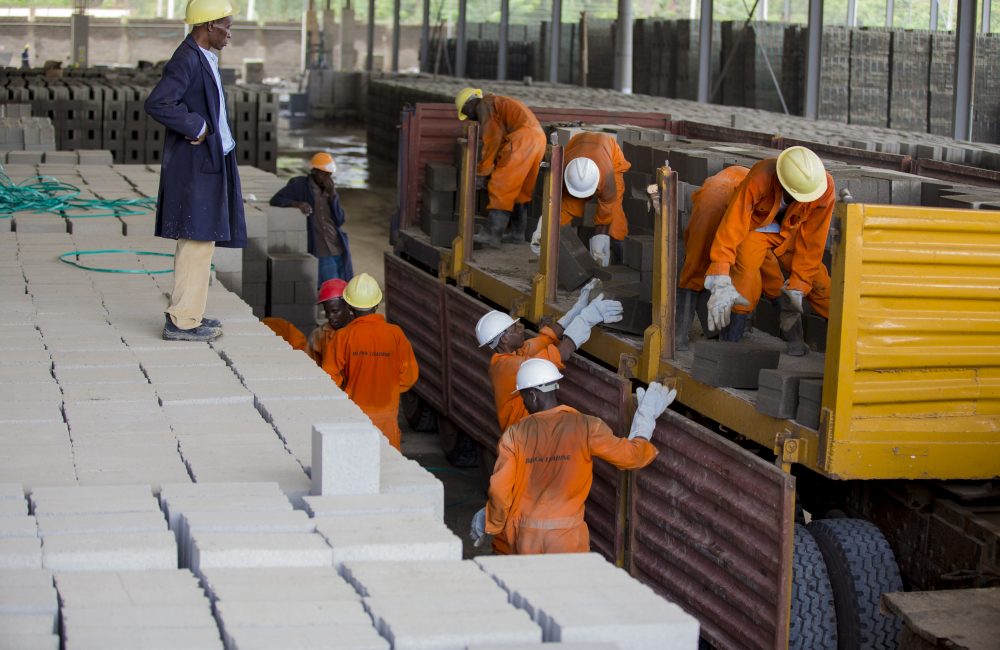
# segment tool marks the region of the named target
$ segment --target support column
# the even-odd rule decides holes
[[[886,27],[892,28],[894,21],[894,0],[887,0],[886,9]]]
[[[632,4],[632,0],[618,0],[618,16],[616,26],[615,55],[614,84],[615,89],[626,94],[632,94],[633,78],[633,48],[634,24]]]
[[[88,65],[89,51],[89,16],[81,12],[82,13],[74,13],[71,17],[71,64],[85,69]]]
[[[953,112],[953,137],[957,140],[972,140],[972,105],[974,85],[976,26],[976,0],[958,0],[957,23],[955,33],[955,50]]]
[[[931,31],[936,31],[938,28],[939,0],[930,0],[930,6],[929,29]]]
[[[375,27],[375,0],[369,0],[368,20],[367,29],[367,46],[365,70],[372,73],[374,64],[374,49]]]
[[[982,11],[981,29],[982,33],[991,33],[991,0],[983,0]]]
[[[713,8],[713,0],[701,0],[701,13],[699,27],[699,56],[697,101],[704,103],[710,103],[711,67]]]
[[[849,27],[857,27],[857,4],[856,0],[848,0],[847,7],[847,20],[846,25]]]
[[[549,61],[549,81],[553,83],[558,83],[559,79],[559,73],[561,30],[561,13],[562,7],[561,0],[552,0],[552,6],[550,22],[549,39],[550,60]]]
[[[396,74],[399,70],[400,34],[400,20],[401,4],[400,0],[394,0],[393,7],[393,26],[392,43],[391,66],[391,71]]]
[[[455,70],[455,76],[460,77],[464,77],[466,73],[467,37],[466,35],[467,17],[467,0],[459,0],[458,11],[458,18],[456,26],[456,33]]]
[[[782,14],[782,18],[783,22],[787,23],[791,22],[791,0],[784,0]]]
[[[500,18],[498,34],[498,42],[497,71],[496,76],[497,80],[503,81],[507,79],[508,42],[509,40],[509,0],[500,0]]]
[[[807,46],[806,59],[806,73],[804,107],[804,116],[810,119],[818,119],[818,104],[820,84],[820,70],[822,45],[823,15],[823,0],[808,0]]]
[[[423,0],[423,10],[421,28],[419,59],[421,71],[426,72],[430,71],[429,57],[430,23],[430,0]]]

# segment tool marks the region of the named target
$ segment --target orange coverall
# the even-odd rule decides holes
[[[710,264],[705,275],[730,275],[736,290],[750,302],[749,306],[735,305],[733,311],[737,313],[752,313],[762,291],[761,267],[771,252],[788,271],[787,288],[801,291],[808,297],[824,266],[822,260],[835,202],[835,186],[832,177],[827,173],[827,191],[818,199],[809,203],[792,202],[788,205],[777,232],[757,232],[758,228],[771,226],[781,205],[783,190],[776,173],[776,158],[756,163],[737,189],[722,218],[710,250]]]
[[[539,336],[527,340],[521,348],[511,353],[495,353],[490,360],[489,377],[493,386],[498,422],[502,432],[528,415],[521,396],[516,390],[516,375],[522,363],[530,358],[541,358],[550,361],[562,370],[564,366],[558,347],[559,339],[550,327],[543,327]]]
[[[314,329],[309,337],[309,343],[308,352],[310,357],[322,368],[323,364],[324,355],[329,344],[334,338],[338,330],[333,329],[327,321],[320,326]]]
[[[324,369],[384,434],[395,449],[400,450],[401,432],[398,426],[398,413],[400,394],[409,390],[418,378],[418,365],[410,344],[400,327],[386,322],[382,314],[370,314],[354,319],[350,324],[338,331],[330,350],[329,359],[324,358]]]
[[[628,234],[628,223],[622,207],[622,200],[625,191],[623,173],[631,168],[614,136],[605,133],[585,132],[576,135],[571,138],[564,151],[564,166],[574,159],[581,158],[589,158],[594,161],[600,172],[600,181],[595,195],[598,202],[595,220],[596,225],[610,225],[609,234],[612,239],[623,240]],[[590,199],[573,197],[564,187],[562,196],[561,225],[568,225],[574,218],[583,217],[586,203]]]
[[[481,100],[479,119],[482,143],[477,175],[490,177],[488,185],[489,201],[486,209],[493,210],[513,211],[513,205],[530,202],[546,147],[545,135],[537,119],[528,107],[516,99],[495,95],[487,95]]]
[[[598,457],[621,469],[638,469],[649,465],[657,455],[657,449],[647,440],[618,438],[600,418],[582,414],[568,406],[562,406],[530,415],[508,429],[501,438],[498,448],[498,460],[491,478],[486,513],[486,532],[494,535],[503,534],[516,554],[589,552],[589,531],[584,519],[585,503],[593,482],[593,458]]]
[[[296,350],[300,350],[309,354],[309,348],[307,340],[300,330],[291,323],[285,319],[277,317],[267,317],[261,320],[266,325],[277,335],[284,339],[287,342]]]

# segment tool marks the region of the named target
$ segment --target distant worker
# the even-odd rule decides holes
[[[166,127],[155,229],[156,236],[177,240],[174,262],[174,283],[162,336],[166,340],[209,341],[222,335],[220,321],[204,317],[211,271],[211,261],[215,247],[244,248],[247,240],[246,228],[234,139],[229,126],[217,55],[211,49],[220,50],[230,43],[234,9],[228,0],[189,0],[184,21],[194,27],[165,65],[161,79],[150,93],[145,105],[146,114]]]
[[[522,364],[517,376],[517,387],[530,415],[505,431],[498,445],[498,458],[490,482],[487,505],[473,517],[470,535],[478,543],[487,535],[504,534],[514,554],[589,552],[589,529],[584,520],[585,503],[593,483],[593,458],[600,458],[620,469],[638,469],[649,465],[657,456],[657,448],[648,441],[653,435],[656,420],[675,398],[676,392],[656,383],[638,391],[638,405],[628,438],[618,438],[601,418],[583,414],[570,407],[558,403],[556,393],[561,375],[555,364],[543,359],[531,359]]]
[[[384,316],[375,313],[384,296],[376,280],[364,272],[350,280],[342,295],[353,315],[353,320],[338,332],[333,342],[330,358],[324,358],[324,367],[334,380],[385,435],[393,447],[400,450],[401,432],[398,425],[398,413],[400,394],[409,390],[418,379],[418,367],[412,348],[401,328],[385,321]]]
[[[631,168],[614,136],[605,133],[585,132],[573,135],[564,150],[564,177],[561,213],[561,225],[569,225],[574,218],[583,218],[587,201],[596,197],[595,233],[590,239],[590,252],[600,266],[608,266],[611,261],[611,239],[620,242],[628,235],[628,224],[622,205],[625,187],[623,174]],[[533,248],[540,246],[541,234],[541,219],[531,239]]]
[[[536,117],[526,105],[513,98],[489,94],[484,97],[481,89],[465,88],[457,94],[455,101],[459,120],[471,119],[480,122],[481,149],[477,170],[477,187],[486,186],[489,194],[488,211],[488,231],[486,235],[476,237],[474,242],[500,249],[501,242],[524,243],[527,218],[527,203],[531,201],[540,167],[546,148],[546,137]],[[512,234],[504,237],[509,224]]]
[[[23,49],[21,55],[21,69],[30,69],[30,44],[26,44]]]
[[[762,290],[761,268],[770,255],[774,254],[787,277],[781,288],[781,328],[783,332],[801,333],[802,300],[824,276],[823,257],[835,202],[835,183],[815,153],[805,147],[795,146],[785,150],[776,158],[766,159],[754,165],[738,187],[727,208],[714,237],[704,287],[711,291],[708,307],[708,329],[720,331],[720,340],[741,341],[749,315],[753,312]],[[797,352],[804,355],[804,345]]]
[[[271,329],[276,335],[282,338],[295,350],[299,350],[308,353],[308,341],[302,332],[293,324],[284,318],[276,317],[265,317],[260,321]]]
[[[344,280],[337,278],[325,281],[320,289],[317,301],[323,307],[327,321],[312,331],[309,338],[309,354],[317,363],[320,367],[324,367],[324,359],[328,359],[332,356],[327,352],[337,332],[347,325],[352,320],[352,314],[349,307],[343,299],[343,292],[347,285]]]
[[[270,199],[270,205],[278,207],[297,207],[307,218],[308,252],[318,258],[318,284],[321,285],[328,280],[338,278],[348,281],[353,277],[353,269],[347,234],[343,230],[346,217],[340,202],[333,178],[336,168],[335,162],[329,153],[319,152],[311,158],[309,175],[294,177]]]

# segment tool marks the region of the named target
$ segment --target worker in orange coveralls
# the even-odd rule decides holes
[[[658,451],[650,442],[657,419],[675,398],[676,392],[656,383],[638,391],[638,405],[628,438],[618,438],[600,418],[583,414],[570,407],[558,403],[555,392],[562,375],[554,364],[544,359],[529,359],[522,364],[517,376],[517,387],[530,415],[506,430],[499,443],[498,458],[491,478],[487,505],[474,516],[469,534],[480,545],[487,534],[504,534],[514,554],[586,552],[590,550],[589,531],[584,519],[585,502],[593,482],[593,457],[600,458],[621,469],[637,469],[650,465]]]
[[[297,327],[287,320],[279,317],[267,317],[261,320],[268,327],[278,336],[282,338],[294,349],[309,353],[307,339]]]
[[[342,298],[344,289],[348,285],[344,279],[334,278],[324,282],[321,286],[318,294],[317,303],[323,306],[327,321],[313,330],[309,337],[309,354],[321,368],[328,348],[337,332],[348,324],[353,316],[350,309]]]
[[[546,148],[546,137],[536,117],[526,105],[513,98],[496,95],[484,95],[480,89],[465,88],[456,95],[455,102],[459,120],[472,119],[480,124],[481,149],[477,171],[477,187],[486,186],[489,193],[487,233],[474,239],[474,243],[500,249],[501,242],[524,243],[527,218],[527,203],[531,200],[540,167]],[[511,228],[510,236],[503,237],[509,224]]]
[[[620,242],[628,235],[628,224],[622,205],[625,187],[623,174],[631,168],[614,136],[605,133],[583,132],[575,135],[570,139],[564,151],[565,168],[561,212],[561,225],[567,225],[575,218],[582,218],[587,201],[596,197],[595,233],[590,240],[590,252],[600,266],[609,266],[611,259],[611,239]],[[541,219],[532,237],[532,248],[539,248],[541,237]]]
[[[735,342],[743,337],[747,320],[762,292],[761,269],[769,255],[774,255],[789,278],[782,283],[780,303],[782,335],[789,341],[788,353],[799,355],[806,354],[807,348],[802,340],[802,299],[812,290],[817,278],[822,278],[823,256],[835,201],[834,182],[815,153],[804,147],[795,146],[785,150],[775,159],[763,160],[754,165],[738,187],[728,205],[713,239],[704,285],[711,293],[708,305],[708,330],[719,331],[720,340]]]
[[[398,414],[400,394],[409,390],[418,379],[418,365],[411,346],[400,327],[385,322],[384,316],[375,313],[384,296],[376,280],[365,272],[354,277],[344,289],[343,298],[352,311],[354,319],[335,336],[329,358],[324,360],[324,368],[334,380],[386,436],[393,447],[400,450],[401,432],[398,425]]]

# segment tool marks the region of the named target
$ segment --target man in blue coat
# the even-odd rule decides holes
[[[161,79],[144,103],[147,114],[166,127],[155,229],[156,236],[177,240],[174,267],[174,284],[162,337],[168,340],[209,341],[222,335],[221,322],[204,316],[210,278],[212,254],[215,246],[241,248],[246,246],[246,227],[233,136],[229,127],[217,56],[211,49],[220,50],[230,42],[233,8],[229,0],[189,0],[184,21],[193,27],[191,34],[182,42],[166,65]]]
[[[297,207],[308,219],[308,252],[317,257],[319,266],[318,283],[321,287],[326,280],[339,278],[349,282],[353,276],[353,269],[347,234],[342,229],[345,222],[345,215],[335,188],[333,175],[336,171],[335,161],[327,152],[319,152],[310,160],[310,171],[308,175],[293,178],[271,198],[270,204],[277,207]]]

